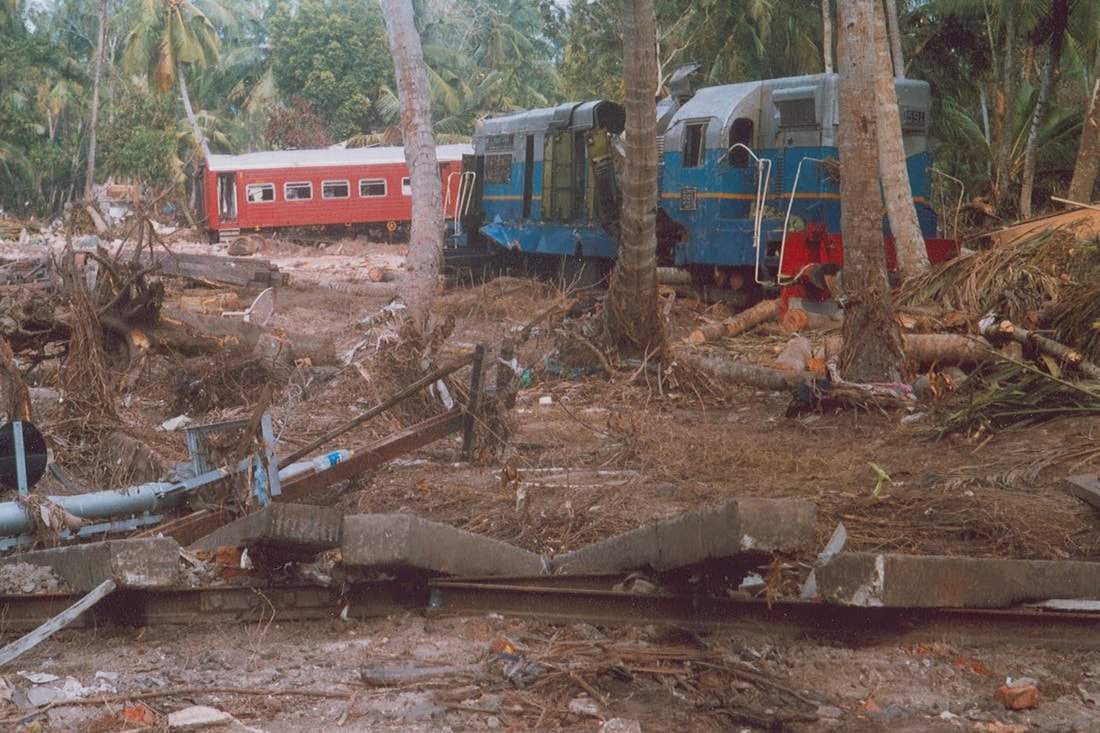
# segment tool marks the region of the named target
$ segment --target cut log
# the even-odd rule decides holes
[[[141,263],[144,268],[156,263],[163,274],[191,278],[203,281],[214,281],[240,286],[261,288],[285,285],[289,279],[288,275],[279,271],[277,266],[265,259],[253,257],[242,257],[238,258],[225,256],[167,252],[158,251],[152,254],[144,250],[141,254]]]
[[[779,324],[785,333],[790,334],[805,331],[825,331],[839,328],[842,324],[840,319],[824,314],[793,307],[787,310],[779,320]]]
[[[775,368],[786,371],[804,371],[808,362],[812,356],[812,345],[807,338],[796,335],[788,342],[786,346],[776,359]]]
[[[1042,353],[1054,357],[1063,363],[1075,368],[1090,379],[1100,379],[1100,367],[1090,361],[1080,352],[1052,339],[1014,325],[1009,321],[988,317],[983,319],[980,325],[982,335],[993,341],[1011,340],[1025,346],[1030,346]]]
[[[688,339],[694,344],[699,344],[720,339],[724,337],[733,337],[746,332],[766,321],[777,318],[781,309],[781,301],[777,299],[762,301],[731,318],[720,323],[707,325],[693,330]]]
[[[264,329],[257,325],[241,320],[209,316],[181,311],[164,309],[154,325],[144,330],[144,334],[154,349],[193,355],[215,352],[230,347],[238,346],[250,350],[255,347]]]
[[[657,274],[658,283],[664,285],[690,285],[692,281],[692,275],[690,271],[685,269],[673,267],[657,267]]]
[[[396,279],[397,275],[395,271],[390,269],[376,266],[371,266],[367,272],[367,279],[372,282],[378,283],[383,282],[390,282]]]
[[[944,365],[975,365],[989,360],[995,357],[996,353],[985,340],[967,335],[938,333],[936,334],[902,334],[903,347],[908,361],[915,365],[939,364]],[[838,354],[843,344],[842,338],[838,333],[827,337],[825,341],[826,358],[830,358]]]

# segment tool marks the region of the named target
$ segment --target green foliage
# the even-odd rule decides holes
[[[325,147],[333,143],[326,130],[325,121],[310,109],[309,101],[295,97],[288,106],[274,106],[266,111],[268,120],[266,132],[266,136],[273,149],[304,149]]]
[[[106,110],[105,121],[101,124],[99,133],[102,162],[108,174],[122,180],[134,180],[158,192],[166,190],[178,184],[179,158],[176,152],[180,137],[171,100],[154,95],[138,87],[129,86],[122,89],[119,98]]]
[[[342,139],[383,124],[369,106],[382,85],[393,85],[393,67],[380,6],[371,0],[305,0],[294,12],[285,4],[278,5],[271,15],[272,68],[277,88],[284,99],[299,97],[309,103],[309,109],[327,121],[329,135],[335,139]]]

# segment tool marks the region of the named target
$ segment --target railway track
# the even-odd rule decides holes
[[[1100,649],[1100,613],[1095,610],[1058,610],[1031,605],[1010,609],[914,609],[850,607],[795,600],[766,601],[737,593],[725,598],[669,592],[632,593],[612,589],[625,576],[593,575],[527,578],[461,579],[399,578],[349,584],[320,585],[296,582],[146,590],[120,589],[83,615],[73,626],[233,623],[277,618],[281,621],[314,621],[339,618],[367,618],[419,611],[432,615],[475,616],[491,613],[536,618],[549,622],[615,625],[664,624],[696,629],[763,631],[849,644],[902,643],[932,639],[951,642],[1040,644],[1049,648]],[[4,597],[0,629],[9,633],[34,629],[72,604],[79,596],[65,593]]]

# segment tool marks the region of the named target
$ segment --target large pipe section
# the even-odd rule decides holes
[[[152,482],[122,489],[67,496],[45,496],[44,501],[57,505],[76,518],[88,522],[158,513],[179,506],[192,491],[229,476],[228,470],[218,469],[197,477],[177,482]],[[31,514],[31,508],[18,501],[0,503],[0,537],[20,536],[32,533],[36,526]],[[350,457],[351,451],[336,450],[313,459],[292,464],[279,471],[280,481],[298,477],[306,473],[324,470]]]

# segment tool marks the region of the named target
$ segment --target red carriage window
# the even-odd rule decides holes
[[[275,200],[275,188],[274,184],[268,183],[263,184],[250,184],[246,186],[246,198],[249,203],[272,202]]]
[[[344,180],[342,181],[322,181],[322,197],[325,199],[350,198],[350,185],[348,181]]]
[[[359,193],[360,197],[384,197],[386,194],[386,181],[383,179],[361,179],[359,182]]]
[[[312,199],[312,183],[308,182],[284,183],[284,198],[289,201],[294,200],[308,200]]]
[[[407,196],[411,196],[411,179],[408,177],[403,177],[401,181],[402,195]]]

